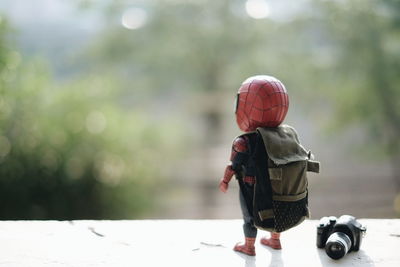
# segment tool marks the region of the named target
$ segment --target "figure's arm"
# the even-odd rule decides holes
[[[247,141],[245,137],[239,137],[234,140],[232,147],[231,156],[230,158],[231,164],[227,165],[225,169],[224,176],[221,180],[219,186],[220,191],[224,192],[225,193],[228,189],[229,182],[230,182],[233,176],[233,175],[238,174],[242,171],[242,165],[246,159],[245,154],[248,146]]]
[[[220,182],[219,187],[220,191],[226,193],[226,192],[228,189],[229,183],[231,179],[235,173],[232,168],[232,165],[227,165],[225,171],[224,176]]]

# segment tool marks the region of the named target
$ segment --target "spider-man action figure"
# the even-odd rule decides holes
[[[254,224],[253,209],[252,205],[257,179],[256,171],[258,160],[251,156],[256,148],[256,134],[250,134],[260,127],[266,127],[270,128],[277,127],[282,123],[287,113],[289,104],[287,91],[282,83],[277,79],[270,76],[261,75],[251,77],[244,81],[238,92],[236,100],[236,121],[240,129],[246,133],[251,133],[236,138],[233,142],[231,155],[230,159],[231,163],[226,167],[224,176],[219,185],[220,192],[227,192],[230,181],[234,174],[239,181],[240,189],[240,204],[244,221],[243,227],[245,238],[244,244],[237,244],[233,250],[253,256],[255,255],[255,248],[254,244],[256,239],[257,229]],[[281,249],[280,234],[276,232],[272,232],[270,238],[264,237],[261,239],[261,243],[275,249]]]

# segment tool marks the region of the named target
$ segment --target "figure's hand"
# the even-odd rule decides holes
[[[219,185],[219,188],[221,192],[225,193],[228,191],[228,187],[230,185],[222,180],[221,181]]]

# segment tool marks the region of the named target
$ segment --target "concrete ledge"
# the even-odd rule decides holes
[[[361,221],[368,229],[359,252],[352,252],[339,261],[331,260],[322,249],[317,249],[315,245],[316,231],[316,221],[306,221],[301,225],[282,234],[282,251],[273,250],[257,243],[256,257],[245,256],[231,250],[235,243],[242,240],[241,220],[185,220],[101,221],[0,221],[0,266],[103,266],[200,266],[204,267],[219,266],[240,267],[263,266],[394,266],[400,266],[400,219],[385,220],[363,219]],[[260,230],[258,238],[265,234]]]

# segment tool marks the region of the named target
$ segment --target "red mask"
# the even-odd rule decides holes
[[[239,89],[236,101],[236,107],[235,111],[237,124],[242,131],[247,132],[253,131],[258,127],[277,127],[282,123],[287,113],[289,105],[288,95],[284,85],[277,79],[271,76],[261,75],[248,78],[244,81]]]

